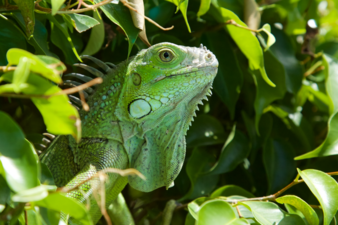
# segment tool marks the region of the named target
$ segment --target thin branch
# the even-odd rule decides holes
[[[71,88],[65,89],[61,91],[54,94],[48,96],[50,97],[58,95],[67,94],[67,95],[71,94],[76,93],[85,89],[96,84],[98,84],[102,83],[103,79],[99,77],[88,82],[78,86]]]
[[[17,68],[15,67],[10,67],[4,66],[0,66],[0,71],[6,72],[11,71],[13,71]]]
[[[78,92],[80,93],[79,94],[82,106],[85,111],[89,111],[89,107],[85,100],[85,98],[82,90]]]
[[[43,95],[25,94],[6,93],[1,93],[0,96],[5,97],[22,98],[26,99],[33,98],[40,98],[47,99],[51,97],[66,94],[71,94],[82,91],[83,90],[93,85],[102,83],[102,78],[98,77],[100,78],[96,78],[88,82],[78,86],[71,88],[63,90],[54,94],[48,95]]]
[[[234,204],[238,204],[238,202],[253,201],[274,201],[283,193],[295,185],[301,183],[305,181],[301,179],[299,180],[295,179],[295,180],[279,191],[274,194],[268,196],[251,198],[242,199],[234,200],[230,200],[225,197],[222,196],[218,197],[218,198],[223,200],[229,203]],[[333,172],[325,173],[328,175],[332,176],[334,175],[338,175],[338,170],[337,172]]]

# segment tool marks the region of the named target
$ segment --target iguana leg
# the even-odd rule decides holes
[[[130,212],[128,207],[122,194],[120,193],[114,201],[108,206],[107,211],[109,216],[111,220],[114,225],[135,225],[134,220]]]

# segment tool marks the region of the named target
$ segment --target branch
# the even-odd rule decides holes
[[[283,193],[295,185],[301,183],[305,181],[301,179],[299,180],[296,178],[295,180],[279,191],[274,194],[267,196],[263,197],[259,197],[243,199],[234,200],[230,200],[225,197],[219,197],[219,199],[221,199],[229,203],[234,204],[238,204],[238,202],[253,201],[274,201]],[[338,171],[336,172],[331,172],[325,174],[332,176],[333,175],[338,175]],[[314,206],[317,207],[319,206]]]

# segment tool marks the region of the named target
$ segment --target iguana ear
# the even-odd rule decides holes
[[[135,176],[130,176],[128,177],[130,185],[136,189],[145,192],[149,192],[165,185],[168,189],[181,170],[184,161],[186,148],[185,143],[185,139],[183,127],[184,123],[179,114],[172,114],[166,116],[158,126],[144,133],[143,144],[139,142],[140,144],[138,149],[131,155],[129,155],[130,167],[136,169],[144,175],[147,179],[143,180]]]

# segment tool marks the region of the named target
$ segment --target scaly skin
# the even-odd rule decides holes
[[[83,132],[81,142],[77,144],[71,136],[59,136],[52,144],[42,158],[42,162],[46,163],[53,175],[57,186],[75,186],[96,172],[105,168],[134,168],[141,172],[147,179],[143,180],[135,176],[124,177],[114,174],[109,174],[109,178],[105,185],[107,207],[117,196],[128,182],[134,188],[141,191],[148,192],[163,186],[170,187],[180,171],[185,157],[185,135],[192,120],[197,106],[207,95],[217,72],[218,62],[214,55],[203,47],[197,48],[180,46],[169,43],[161,43],[141,51],[134,57],[120,64],[116,68],[109,71],[103,82],[88,100],[90,111],[80,111]],[[67,195],[84,202],[86,197],[82,193],[91,196],[95,185],[89,182],[80,186],[81,191],[73,191]],[[91,197],[91,207],[90,211],[93,221],[97,222],[101,215],[99,207]]]

